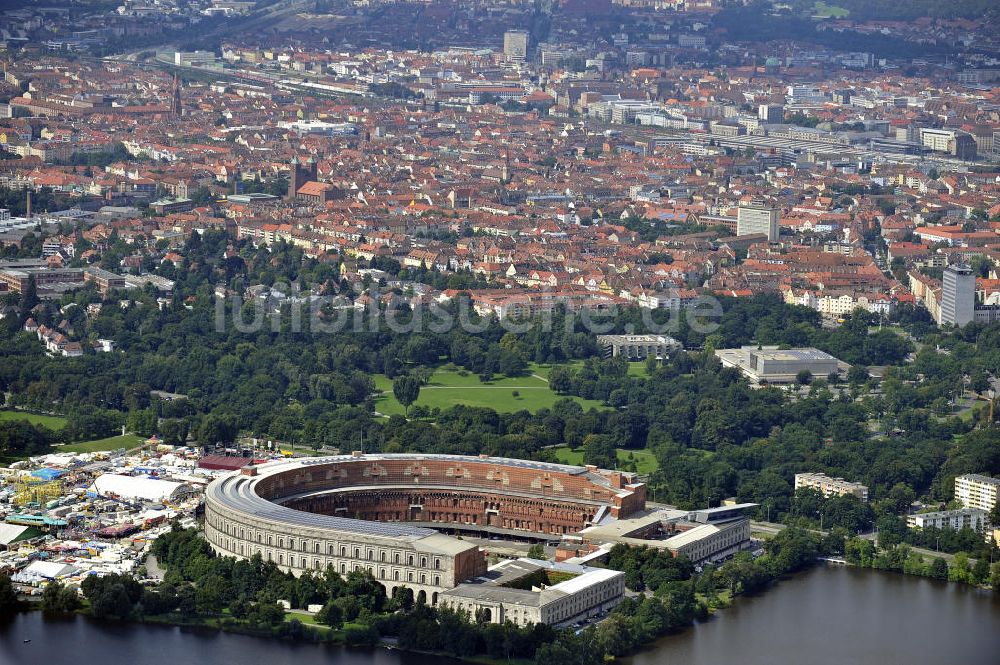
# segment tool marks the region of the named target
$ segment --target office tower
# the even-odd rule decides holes
[[[504,53],[505,59],[509,62],[524,62],[527,58],[529,43],[529,36],[528,32],[521,30],[511,30],[504,33]]]
[[[955,325],[961,327],[973,321],[975,316],[975,292],[976,288],[975,275],[968,266],[949,266],[943,271],[942,290],[939,325]]]
[[[768,124],[778,124],[784,122],[784,107],[780,105],[775,105],[767,104],[765,105],[760,105],[758,109],[758,119],[762,122]]]
[[[737,221],[737,235],[766,234],[769,242],[777,241],[779,237],[779,223],[780,217],[778,209],[761,204],[754,204],[739,207]]]

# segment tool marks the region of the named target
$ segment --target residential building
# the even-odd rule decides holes
[[[998,493],[1000,489],[1000,478],[994,478],[978,474],[966,474],[955,478],[955,499],[965,507],[978,509],[988,512],[992,510],[997,501]]]
[[[962,159],[975,159],[977,154],[977,147],[974,137],[966,132],[951,129],[920,128],[920,143],[933,151],[947,153]]]
[[[847,481],[842,478],[834,478],[822,473],[800,473],[795,475],[794,486],[796,490],[800,488],[810,488],[821,492],[825,497],[853,495],[864,501],[868,501],[868,487],[859,483]]]
[[[907,517],[907,525],[911,528],[931,528],[959,530],[963,528],[969,528],[977,532],[985,530],[987,522],[987,511],[975,508],[961,508],[963,509],[940,511],[911,515]]]
[[[781,105],[763,104],[758,107],[758,118],[762,123],[771,124],[778,124],[783,122],[784,118],[784,107]]]

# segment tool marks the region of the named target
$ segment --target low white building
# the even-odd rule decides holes
[[[145,476],[131,476],[115,474],[104,474],[97,477],[88,489],[88,493],[99,496],[160,503],[173,503],[181,500],[190,493],[190,488],[184,483],[156,479]]]
[[[911,515],[907,516],[907,525],[911,528],[931,528],[959,530],[963,528],[969,528],[975,531],[982,531],[987,523],[987,511],[973,508],[961,508],[963,509],[950,510]]]
[[[754,383],[794,383],[800,371],[808,371],[815,377],[825,377],[840,370],[840,361],[831,355],[814,348],[781,349],[776,346],[759,346],[750,345],[735,349],[720,349],[714,353],[723,366],[737,368]]]
[[[498,624],[509,622],[521,626],[541,623],[558,626],[563,626],[608,612],[620,603],[624,596],[625,588],[624,573],[614,570],[525,558],[500,562],[489,569],[485,575],[440,594],[439,603],[457,610],[468,612],[471,618]]]
[[[681,343],[669,336],[651,334],[649,335],[597,335],[597,342],[602,348],[605,358],[622,356],[631,361],[643,360],[651,356],[657,359],[667,359],[672,352],[682,347]]]
[[[693,562],[697,563],[722,560],[745,548],[750,539],[750,522],[746,519],[725,522],[702,524],[665,540],[663,544],[675,556],[686,556]]]

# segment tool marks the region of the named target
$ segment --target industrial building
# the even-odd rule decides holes
[[[794,383],[800,372],[805,371],[816,377],[825,377],[841,370],[840,361],[829,354],[814,348],[780,349],[776,346],[756,346],[750,345],[735,349],[720,349],[714,353],[724,366],[738,369],[755,384],[772,383]]]
[[[585,563],[603,558],[614,544],[623,544],[636,547],[647,547],[664,550],[674,557],[685,556],[696,564],[719,562],[750,547],[750,526],[747,511],[758,504],[746,503],[691,511],[668,508],[655,509],[630,518],[597,525],[585,529],[577,536],[564,538],[557,551],[557,559]]]

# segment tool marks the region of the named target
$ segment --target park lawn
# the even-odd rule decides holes
[[[658,470],[658,464],[653,453],[643,450],[630,450],[618,448],[617,453],[617,458],[621,466],[628,462],[630,454],[636,465],[637,474],[646,475]],[[582,449],[574,450],[566,446],[559,446],[551,449],[560,463],[579,466],[584,464],[584,455]]]
[[[529,363],[529,373],[548,379],[549,374],[554,367],[562,367],[570,370],[575,371],[581,368],[585,362],[582,358],[559,363]]]
[[[285,621],[290,621],[293,619],[299,620],[302,624],[307,625],[328,631],[331,630],[331,627],[317,622],[314,615],[297,611],[286,611],[285,616]]]
[[[522,410],[535,411],[544,408],[552,408],[556,402],[567,397],[549,390],[547,381],[539,376],[504,377],[499,376],[489,383],[481,383],[477,374],[453,369],[437,369],[428,384],[421,387],[418,399],[414,404],[425,407],[445,409],[458,404],[475,407],[491,408],[503,414]],[[382,374],[373,376],[376,388],[381,394],[375,400],[376,410],[383,415],[403,415],[405,410],[392,394],[392,380]],[[608,408],[595,400],[587,400],[571,396],[584,410]],[[532,365],[531,372],[539,367]]]
[[[582,448],[576,450],[564,445],[555,447],[549,449],[555,454],[556,459],[559,463],[579,466],[583,465],[584,455]]]
[[[145,442],[145,438],[132,434],[125,435],[90,441],[73,443],[54,447],[53,452],[98,452],[115,450],[121,448],[130,449],[137,448]]]
[[[829,5],[821,1],[817,1],[814,5],[814,16],[824,18],[846,18],[850,13],[850,11],[844,8],[834,5]]]
[[[25,420],[36,425],[42,425],[52,430],[58,430],[63,428],[67,422],[65,418],[58,416],[45,415],[13,410],[0,410],[0,421],[4,421]]]
[[[628,376],[636,378],[648,378],[649,376],[646,367],[645,361],[628,362]]]
[[[633,450],[617,449],[617,456],[620,463],[629,461],[630,455],[636,466],[636,472],[642,475],[647,475],[655,472],[658,468],[658,463],[653,453],[643,450]]]

